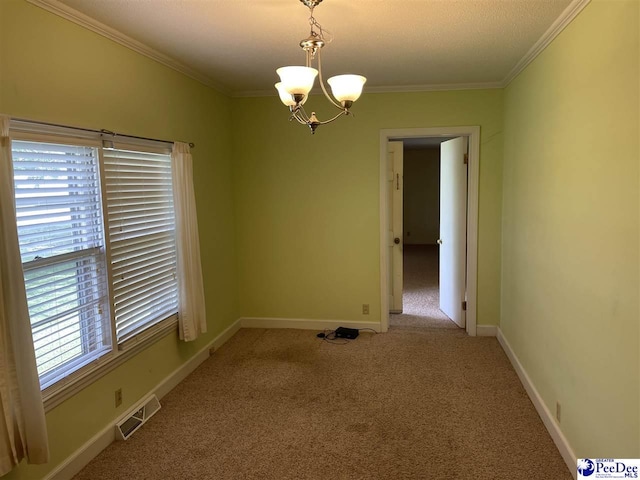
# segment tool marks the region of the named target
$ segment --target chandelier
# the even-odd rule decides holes
[[[318,126],[332,122],[342,115],[349,115],[352,104],[360,97],[366,78],[359,75],[348,74],[333,76],[327,80],[333,93],[333,99],[328,93],[322,78],[321,49],[326,44],[322,27],[313,16],[313,10],[323,0],[299,0],[310,9],[309,23],[311,27],[310,35],[300,42],[300,47],[306,52],[306,66],[287,66],[276,69],[281,81],[275,84],[281,100],[285,106],[289,107],[291,113],[290,120],[295,120],[308,126],[313,134]],[[318,120],[314,111],[309,117],[303,107],[314,84],[315,76],[318,76],[319,84],[325,96],[340,112],[332,118],[325,121]],[[317,69],[312,67],[314,61],[317,65]]]

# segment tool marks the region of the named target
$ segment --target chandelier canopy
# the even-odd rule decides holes
[[[290,118],[308,126],[313,134],[318,126],[332,122],[342,115],[351,115],[350,109],[353,103],[360,97],[366,78],[360,75],[348,74],[333,76],[327,80],[331,88],[333,97],[329,95],[323,81],[321,59],[321,50],[326,43],[322,26],[317,22],[313,15],[313,10],[323,0],[300,0],[310,11],[309,23],[311,27],[310,35],[300,42],[300,47],[305,51],[306,57],[305,66],[290,66],[280,67],[276,71],[281,81],[275,84],[281,100],[285,106],[289,107],[291,113]],[[340,112],[331,119],[324,121],[318,120],[314,111],[309,117],[303,107],[314,84],[317,75],[320,86],[325,96]],[[312,67],[315,62],[317,69]]]

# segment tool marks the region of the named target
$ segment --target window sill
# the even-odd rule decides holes
[[[91,384],[127,361],[137,354],[162,338],[172,333],[177,333],[177,315],[173,315],[150,329],[127,341],[116,351],[96,360],[79,371],[49,387],[42,391],[43,400],[45,412],[48,412]]]

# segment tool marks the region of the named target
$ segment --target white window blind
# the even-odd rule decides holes
[[[30,318],[40,381],[43,389],[80,367],[94,360],[112,349],[110,321],[108,307],[106,266],[98,164],[96,148],[90,147],[36,142],[12,141],[18,232]]]
[[[171,162],[170,155],[120,149],[103,148],[103,153],[109,240],[110,244],[114,309],[117,340],[120,344],[145,329],[177,313],[178,303],[176,268],[175,220],[173,201]]]

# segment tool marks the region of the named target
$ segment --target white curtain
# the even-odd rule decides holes
[[[186,341],[193,341],[202,333],[207,331],[205,304],[197,220],[195,197],[193,185],[193,164],[189,146],[184,143],[177,142],[173,146],[172,155],[173,195],[176,221],[177,263],[179,298],[179,326],[180,338]]]
[[[14,197],[14,181],[9,132],[9,117],[0,116],[0,477],[10,471],[25,457],[29,463],[48,463],[49,453],[44,409],[37,370],[18,242]]]

